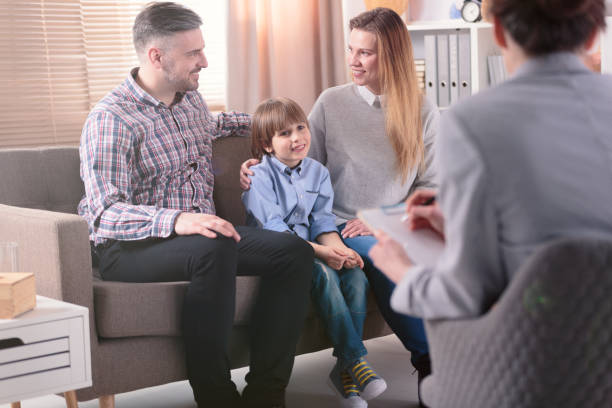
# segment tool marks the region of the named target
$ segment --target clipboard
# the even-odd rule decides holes
[[[444,248],[444,242],[442,238],[431,230],[423,229],[414,231],[409,229],[409,225],[405,209],[405,203],[397,205],[361,210],[357,211],[357,217],[362,221],[372,230],[381,230],[403,246],[407,254],[415,264],[433,267],[439,259]]]

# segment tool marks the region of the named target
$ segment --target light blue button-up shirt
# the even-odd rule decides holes
[[[335,217],[332,213],[333,193],[328,170],[320,163],[307,157],[296,167],[292,169],[287,166],[274,157],[265,155],[259,165],[251,167],[254,173],[251,179],[251,188],[243,194],[242,200],[247,212],[247,224],[275,231],[283,232],[288,231],[296,234],[305,240],[314,241],[320,234],[328,232],[338,232],[335,223]]]

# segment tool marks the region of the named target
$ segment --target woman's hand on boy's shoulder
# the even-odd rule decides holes
[[[250,188],[251,181],[250,176],[254,176],[254,172],[251,170],[249,168],[261,162],[257,159],[251,158],[253,159],[249,159],[242,163],[239,174],[240,186],[245,191]]]

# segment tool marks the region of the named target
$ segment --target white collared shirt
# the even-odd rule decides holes
[[[358,92],[369,105],[375,107],[380,108],[383,101],[384,103],[384,95],[377,95],[375,94],[365,86],[358,86]]]

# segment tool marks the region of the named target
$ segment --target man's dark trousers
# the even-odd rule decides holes
[[[296,345],[307,310],[313,259],[313,250],[307,242],[293,235],[246,227],[236,227],[242,239],[239,243],[218,234],[218,238],[210,239],[199,235],[175,236],[165,239],[155,239],[136,241],[116,241],[100,252],[100,273],[105,280],[133,282],[191,281],[185,296],[182,327],[185,343],[188,375],[198,407],[213,407],[232,406],[238,395],[229,370],[228,346],[234,318],[236,275],[261,276],[259,291],[250,322],[251,342],[250,349],[251,363],[242,400],[256,406],[282,405],[293,364]]]

